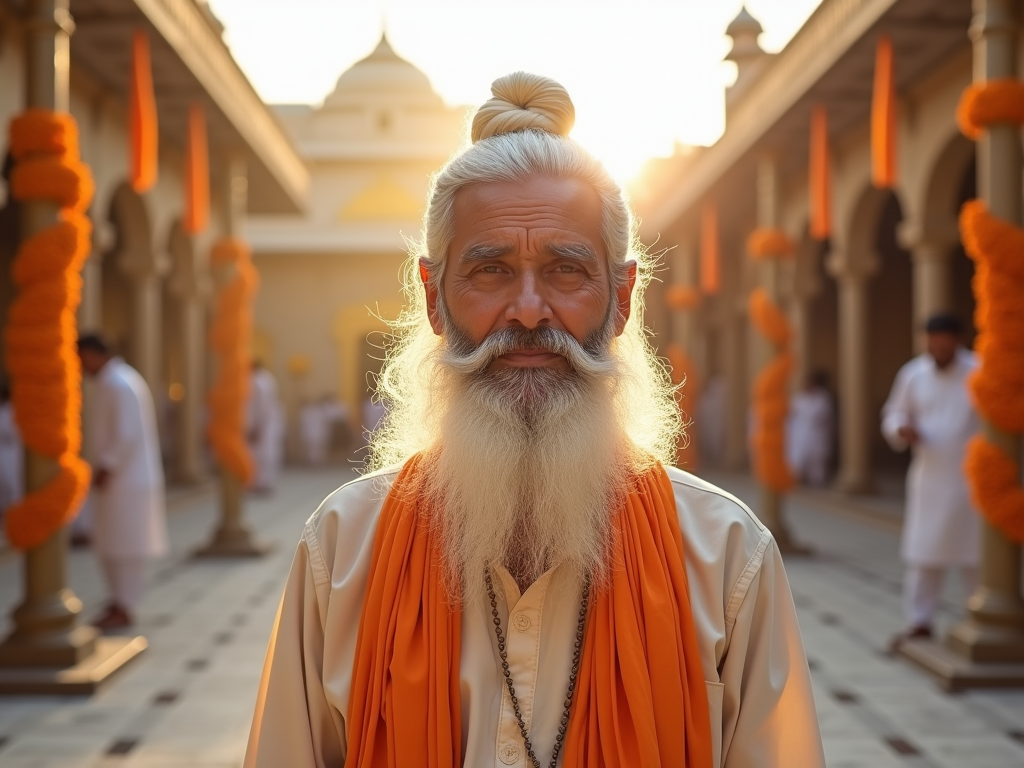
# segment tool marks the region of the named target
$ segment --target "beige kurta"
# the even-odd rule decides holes
[[[779,553],[770,534],[736,498],[675,468],[669,470],[683,534],[692,608],[710,707],[716,768],[823,768],[824,763],[810,680],[793,602]],[[341,767],[346,753],[345,724],[359,621],[379,512],[394,473],[379,473],[350,483],[330,496],[308,522],[298,548],[271,641],[244,765],[248,768],[295,766]],[[507,654],[520,706],[540,763],[547,765],[562,712],[576,626],[579,596],[567,575],[555,568],[521,594],[508,573],[499,570],[498,608],[507,638]],[[464,767],[527,768],[528,760],[502,677],[487,598],[463,609],[461,671]]]

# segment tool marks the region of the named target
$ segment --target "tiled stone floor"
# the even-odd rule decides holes
[[[348,470],[313,472],[289,471],[274,497],[249,500],[247,515],[254,527],[278,545],[270,555],[258,560],[234,562],[195,561],[187,555],[207,538],[213,525],[216,501],[213,489],[176,497],[170,517],[172,556],[150,568],[148,594],[140,612],[140,631],[150,639],[150,649],[92,698],[0,697],[0,766],[7,768],[232,768],[240,766],[266,643],[280,591],[302,523],[323,496],[350,477]],[[1024,768],[1024,690],[945,695],[925,674],[883,653],[889,635],[900,627],[898,522],[891,505],[855,506],[826,494],[801,493],[789,501],[786,515],[796,536],[814,547],[814,557],[790,559],[787,563],[811,665],[829,768]],[[91,614],[102,604],[103,590],[90,552],[73,552],[69,579]],[[5,554],[0,557],[0,617],[6,617],[20,593],[18,558]],[[744,477],[712,478],[756,507],[757,491]],[[950,583],[945,594],[943,622],[950,623],[959,614],[960,586]]]

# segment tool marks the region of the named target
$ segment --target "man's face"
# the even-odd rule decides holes
[[[566,332],[582,343],[602,326],[613,300],[618,310],[614,332],[620,335],[628,317],[630,295],[635,277],[635,265],[630,268],[628,284],[613,290],[607,254],[601,234],[601,206],[598,194],[581,181],[535,176],[524,182],[498,182],[473,185],[459,191],[454,198],[454,229],[441,288],[451,322],[478,345],[494,332],[510,327],[532,330],[545,326]],[[564,370],[570,367],[565,357],[539,349],[523,349],[498,356],[491,364],[491,369],[541,367]],[[426,284],[430,324],[439,335],[445,331],[436,283]]]
[[[956,334],[945,332],[933,332],[927,334],[927,351],[933,358],[939,367],[943,368],[951,362],[954,357],[959,344],[959,338]]]
[[[109,355],[104,354],[96,350],[86,348],[79,351],[83,371],[90,376],[95,376],[109,359]]]

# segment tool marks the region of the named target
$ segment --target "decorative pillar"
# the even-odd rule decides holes
[[[110,675],[146,648],[146,639],[139,637],[102,638],[94,627],[77,625],[82,603],[67,585],[67,530],[63,527],[41,544],[24,553],[24,600],[12,611],[13,630],[0,644],[0,694],[60,694],[93,692]],[[68,112],[69,44],[74,25],[68,10],[68,0],[29,0],[25,38],[27,74],[27,107],[62,113]],[[57,203],[31,200],[23,203],[22,241],[58,222]],[[38,490],[51,481],[58,470],[57,461],[31,451],[25,451],[26,491]]]
[[[968,601],[968,616],[948,633],[945,644],[907,642],[900,652],[936,674],[946,689],[955,690],[970,687],[1024,687],[1024,600],[1021,593],[1022,547],[985,520],[983,526],[979,587]],[[1018,232],[1022,224],[1022,157],[1019,123],[997,118],[986,124],[978,137],[978,193],[995,223]],[[997,80],[1015,80],[1020,81],[1017,45],[1020,3],[1015,0],[976,0],[970,33],[974,46],[974,83],[982,84]],[[999,502],[1011,504],[1020,490],[1022,435],[1000,429],[990,422],[983,422],[980,445],[977,437],[968,448],[968,465],[977,460],[971,453],[979,447],[994,450],[994,461],[1007,464],[1011,492],[1000,496]],[[994,354],[991,343],[982,354],[985,371],[984,354]],[[990,318],[988,332],[1000,321]],[[1024,258],[1020,252],[1011,254],[1016,259]],[[972,491],[982,493],[975,481]],[[994,261],[984,267],[992,271]]]
[[[168,287],[176,299],[178,314],[178,331],[181,341],[181,369],[180,384],[182,389],[175,421],[177,444],[175,479],[183,483],[198,483],[206,475],[203,459],[203,415],[206,389],[205,360],[206,303],[211,291],[205,264],[200,262],[199,250],[195,246],[193,238],[175,258],[175,270]]]
[[[163,394],[163,384],[161,376],[161,316],[162,312],[161,281],[167,270],[166,260],[154,255],[147,263],[140,259],[121,262],[122,269],[130,278],[132,286],[132,324],[130,342],[131,362],[148,385],[155,403],[161,403]]]
[[[924,352],[924,339],[923,328],[928,318],[937,313],[949,309],[951,298],[951,265],[954,246],[960,241],[954,219],[950,218],[941,222],[904,222],[897,232],[900,245],[911,253],[913,273],[913,348],[917,354]]]
[[[244,520],[244,506],[245,486],[243,480],[234,472],[229,470],[221,460],[221,514],[218,526],[210,543],[195,553],[201,557],[251,557],[265,555],[271,548],[271,544],[256,538]],[[247,171],[244,159],[235,153],[227,158],[223,199],[225,227],[223,243],[228,251],[238,252],[241,247],[242,225],[247,207]],[[240,278],[240,263],[236,259],[220,265],[215,272],[214,279],[221,289]],[[223,366],[228,362],[222,358],[218,365]],[[247,248],[244,259],[248,262]],[[249,370],[247,359],[246,374]]]
[[[838,490],[848,493],[870,493],[873,488],[871,473],[871,430],[877,428],[877,414],[871,413],[869,398],[869,318],[868,285],[879,267],[878,255],[874,253],[853,254],[837,251],[830,254],[827,265],[830,273],[836,278],[838,291],[839,423],[840,432],[839,451],[839,473],[835,484]]]
[[[748,240],[747,249],[757,268],[757,287],[749,298],[754,363],[757,373],[751,392],[754,418],[751,447],[753,469],[762,489],[759,518],[770,529],[781,552],[800,551],[793,542],[783,515],[784,494],[794,483],[786,462],[785,447],[785,423],[789,394],[788,380],[791,375],[792,357],[789,351],[791,329],[780,307],[782,288],[782,261],[793,254],[792,242],[779,227],[779,184],[777,160],[774,154],[766,154],[759,159],[757,174],[757,228]]]
[[[681,387],[679,404],[684,420],[685,432],[679,442],[676,462],[679,467],[695,473],[699,467],[697,431],[688,427],[694,423],[702,383],[699,369],[694,360],[694,314],[700,303],[700,290],[696,287],[697,275],[696,253],[693,247],[694,243],[684,238],[677,248],[671,252],[671,283],[666,289],[665,300],[670,313],[669,343],[664,350],[669,361],[673,383]]]
[[[817,269],[820,243],[814,240],[806,240],[797,248],[796,257],[792,263],[784,265],[783,275],[784,295],[789,311],[789,319],[792,329],[792,347],[794,356],[793,383],[794,389],[802,386],[811,372],[811,304],[821,291],[821,284]]]
[[[748,425],[748,393],[746,373],[746,347],[745,338],[747,331],[746,304],[742,297],[738,296],[739,289],[735,275],[728,283],[721,297],[720,342],[726,395],[724,468],[734,471],[742,470],[746,464]]]

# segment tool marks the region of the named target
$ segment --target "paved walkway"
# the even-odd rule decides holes
[[[214,562],[189,560],[188,553],[207,538],[214,522],[216,501],[212,488],[175,498],[170,519],[173,555],[151,569],[149,592],[140,613],[140,629],[149,639],[152,647],[91,699],[12,697],[0,700],[0,764],[6,768],[236,768],[241,762],[266,642],[282,585],[302,523],[323,496],[350,477],[346,470],[287,473],[276,496],[249,501],[248,517],[262,535],[278,543],[272,554],[256,561]],[[891,505],[852,505],[828,494],[805,493],[790,501],[786,514],[798,538],[815,547],[815,557],[790,559],[787,564],[809,655],[830,768],[1024,768],[1024,690],[953,695],[942,693],[925,674],[883,653],[888,636],[900,627],[898,541],[898,518]],[[104,595],[90,552],[75,551],[70,562],[71,581],[90,614],[100,609]],[[7,616],[20,593],[18,558],[0,555],[0,615]],[[757,491],[745,478],[723,476],[713,479],[756,506]],[[949,624],[958,615],[959,587],[950,583],[945,594],[943,621]]]

